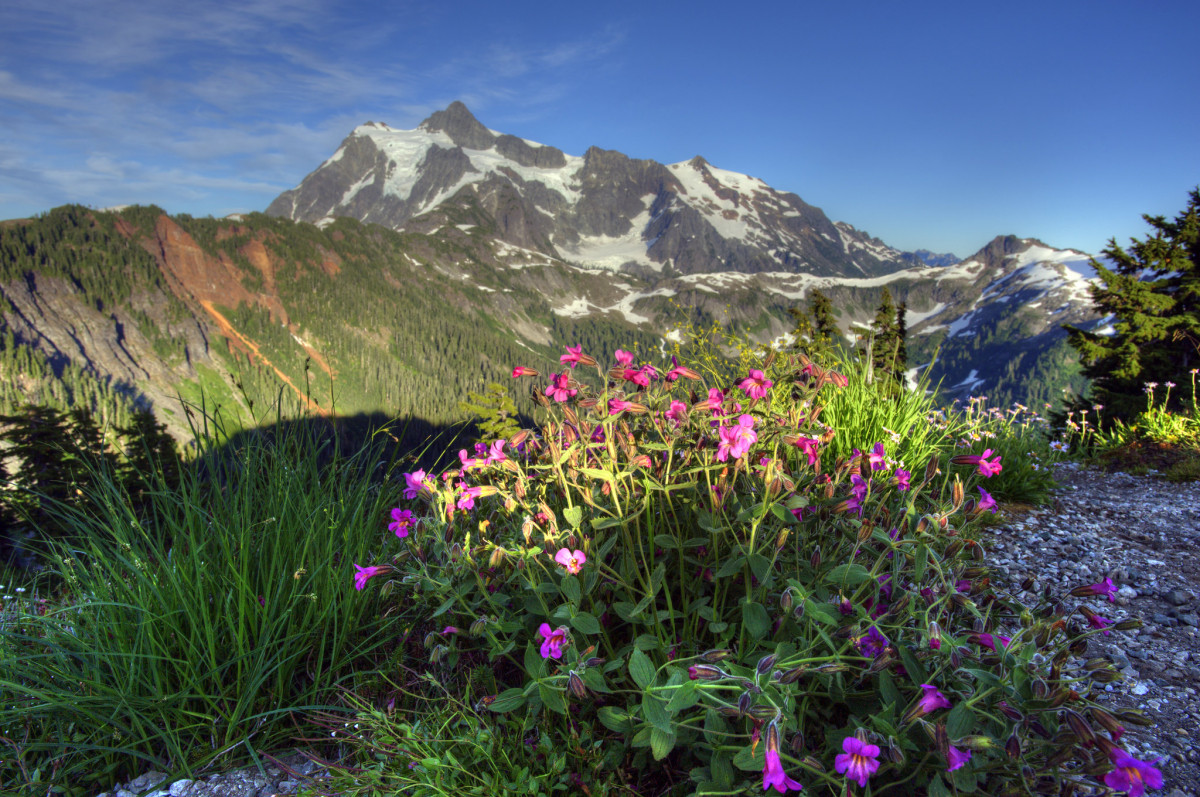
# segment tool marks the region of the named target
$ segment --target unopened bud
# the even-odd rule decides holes
[[[1022,750],[1022,746],[1018,734],[1014,731],[1006,741],[1005,746],[1006,753],[1010,758],[1015,760],[1020,758]]]
[[[1146,716],[1144,712],[1138,709],[1124,709],[1116,713],[1118,717],[1127,724],[1142,726],[1149,726],[1153,724],[1152,720]]]
[[[737,704],[739,714],[744,715],[748,712],[752,705],[753,701],[753,696],[748,692],[743,692],[739,697]]]
[[[1144,626],[1140,618],[1130,618],[1114,624],[1113,628],[1120,631],[1139,629]]]
[[[719,681],[730,676],[719,668],[703,663],[689,666],[687,669],[688,675],[690,680]]]
[[[477,636],[483,633],[486,627],[488,620],[487,616],[479,616],[469,627],[469,633],[473,636]]]
[[[802,675],[806,672],[807,668],[802,665],[788,670],[780,675],[778,682],[783,685],[788,685],[794,683],[799,680]]]
[[[701,654],[699,658],[704,662],[715,663],[722,661],[728,658],[732,655],[732,650],[728,649],[711,649]]]
[[[585,662],[585,666],[590,668],[593,667],[599,667],[605,665],[606,659],[599,657],[589,657]]]
[[[816,547],[810,556],[810,566],[815,570],[820,568],[822,560],[822,555],[820,547]]]
[[[777,659],[777,654],[770,654],[761,658],[756,665],[756,671],[759,676],[763,675],[769,672],[774,665]]]
[[[983,751],[991,749],[995,747],[994,741],[989,737],[982,735],[968,735],[955,740],[952,746],[978,751]]]
[[[778,716],[779,712],[775,707],[767,705],[757,705],[750,708],[747,713],[753,718],[757,720],[764,721]],[[772,722],[772,727],[775,725]]]
[[[436,645],[430,655],[430,662],[435,664],[441,661],[450,651],[449,647],[443,644]]]
[[[589,694],[588,690],[581,677],[573,670],[569,673],[567,685],[568,691],[572,697],[580,700],[584,700],[588,698]]]
[[[1062,714],[1067,724],[1073,733],[1085,747],[1090,747],[1094,745],[1095,741],[1095,734],[1092,728],[1082,716],[1076,712],[1070,709],[1064,709]]]
[[[494,568],[499,567],[504,561],[507,553],[504,548],[497,546],[492,552],[488,561],[488,566]]]
[[[793,591],[790,586],[782,592],[780,599],[780,605],[784,612],[790,611],[794,605]]]

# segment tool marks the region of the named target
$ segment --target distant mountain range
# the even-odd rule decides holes
[[[151,403],[177,433],[187,428],[179,397],[248,408],[248,396],[281,390],[318,411],[408,413],[438,423],[457,418],[456,401],[506,376],[513,363],[550,366],[565,343],[581,343],[601,357],[638,342],[647,351],[678,337],[681,321],[720,321],[764,342],[785,338],[794,325],[787,309],[805,304],[814,287],[832,298],[844,330],[873,317],[883,285],[908,306],[909,364],[925,367],[938,351],[930,374],[948,390],[1028,403],[1055,399],[1064,387],[1082,383],[1059,324],[1099,325],[1088,296],[1089,255],[1011,236],[1000,236],[970,257],[898,250],[757,179],[714,167],[699,157],[669,166],[592,147],[582,157],[485,128],[458,102],[407,131],[372,122],[356,128],[329,159],[261,213],[212,220],[168,216],[156,207],[98,211],[71,205],[34,219],[0,223],[0,410],[29,398],[106,407],[132,401]]]

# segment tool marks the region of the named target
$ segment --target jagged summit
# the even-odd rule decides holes
[[[450,213],[462,203],[476,203],[496,221],[503,241],[584,267],[652,274],[663,272],[700,273],[721,271],[806,273],[819,276],[871,277],[908,267],[913,259],[848,225],[834,224],[820,209],[751,177],[715,167],[701,156],[671,165],[632,158],[616,150],[590,146],[582,157],[568,155],[553,147],[488,129],[458,100],[431,115],[412,131],[370,123],[356,128],[333,155],[297,187],[280,195],[268,208],[267,213],[320,224],[340,215],[402,229],[424,216]]]

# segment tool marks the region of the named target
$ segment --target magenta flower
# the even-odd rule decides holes
[[[708,394],[708,403],[713,406],[711,411],[714,416],[718,416],[722,415],[722,411],[721,406],[725,399],[724,393],[719,388],[710,388]]]
[[[835,768],[837,772],[845,775],[847,779],[856,781],[860,787],[865,787],[869,778],[878,770],[880,765],[877,759],[880,753],[880,748],[876,745],[869,744],[853,736],[847,736],[843,743],[844,753],[836,756],[835,761]]]
[[[623,370],[622,377],[623,379],[643,387],[649,386],[651,377],[645,368],[641,369],[635,369],[631,367],[627,367]]]
[[[866,498],[868,491],[868,484],[857,474],[851,474],[852,492],[855,498],[860,502]]]
[[[753,417],[748,415],[741,415],[737,424],[729,427],[721,427],[719,431],[720,439],[717,454],[717,460],[723,462],[731,455],[736,459],[743,457],[749,450],[751,445],[757,441],[757,435],[753,428],[755,421]]]
[[[368,580],[375,576],[388,570],[388,566],[375,566],[361,567],[356,564],[353,564],[357,571],[354,576],[354,582],[356,590],[361,591],[363,590]]]
[[[464,473],[471,469],[483,464],[477,459],[468,457],[468,455],[465,449],[460,449],[458,456],[460,460],[461,469]]]
[[[570,378],[568,372],[564,372],[560,374],[552,374],[550,384],[545,390],[545,395],[551,397],[557,402],[564,402],[569,398],[575,396],[578,391],[570,386]]]
[[[431,484],[424,470],[419,470],[412,473],[407,473],[403,475],[407,484],[403,494],[406,499],[413,499],[422,493],[431,492]]]
[[[896,469],[895,474],[896,486],[899,491],[903,492],[910,489],[911,472],[901,469]]]
[[[982,455],[958,455],[951,458],[951,463],[961,465],[974,465],[978,467],[978,472],[986,478],[999,474],[1002,469],[1000,455],[996,455],[993,462],[986,459],[994,454],[991,449],[986,449]]]
[[[673,423],[676,427],[683,421],[686,416],[687,410],[687,406],[684,402],[677,400],[672,400],[669,408],[664,416]]]
[[[819,462],[817,451],[819,447],[819,439],[800,436],[793,444],[807,456],[809,466],[816,468]]]
[[[457,508],[464,511],[468,511],[473,509],[475,505],[474,499],[479,497],[482,493],[482,488],[477,486],[468,486],[464,481],[458,484],[461,494],[456,504]]]
[[[491,443],[485,460],[486,464],[492,464],[505,461],[507,457],[503,450],[507,441],[503,439],[498,439]]]
[[[976,487],[981,494],[981,498],[977,507],[978,511],[990,510],[994,513],[995,512],[996,502],[992,496],[981,486]]]
[[[1150,763],[1133,758],[1125,751],[1119,748],[1111,753],[1115,769],[1104,776],[1105,785],[1116,790],[1128,792],[1129,797],[1143,797],[1147,786],[1156,789],[1163,787],[1163,777],[1161,772]]]
[[[881,442],[877,442],[873,447],[868,457],[868,461],[871,469],[875,471],[886,469],[886,455],[884,446]]]
[[[860,654],[866,657],[875,658],[882,654],[888,643],[888,640],[881,633],[876,626],[872,626],[868,633],[855,639],[854,643]]]
[[[586,563],[587,558],[582,550],[576,550],[573,552],[565,547],[558,551],[555,557],[555,561],[564,567],[569,574],[576,574],[580,572],[582,565]]]
[[[970,759],[972,755],[971,750],[963,751],[951,746],[949,746],[947,754],[948,766],[946,770],[948,772],[954,771],[965,765]]]
[[[1098,614],[1092,613],[1086,614],[1088,622],[1091,626],[1102,631],[1105,636],[1111,635],[1111,631],[1107,630],[1108,626],[1112,625],[1112,621]]]
[[[672,356],[671,361],[673,367],[665,374],[664,379],[669,382],[675,382],[678,378],[683,377],[693,380],[700,380],[700,375],[693,370],[687,367],[679,365],[676,357]]]
[[[413,513],[409,510],[397,508],[391,510],[392,523],[389,524],[388,529],[396,534],[397,538],[405,538],[413,527]]]
[[[633,402],[619,399],[610,399],[608,402],[608,411],[610,415],[616,415],[633,406]]]
[[[922,684],[921,687],[923,693],[917,704],[922,714],[927,714],[939,709],[950,708],[952,703],[934,686],[927,684]]]
[[[1115,594],[1118,589],[1110,577],[1106,577],[1103,581],[1096,584],[1091,585],[1094,595],[1103,595],[1107,598],[1109,602],[1115,602]]]
[[[766,397],[768,389],[773,386],[773,382],[765,377],[763,371],[756,369],[751,369],[747,378],[746,378],[737,386],[744,391],[750,399],[761,399]]]
[[[543,641],[540,647],[540,652],[543,658],[561,659],[563,648],[567,643],[567,630],[563,625],[553,631],[547,623],[542,623],[537,632],[542,635]]]
[[[1003,648],[1007,649],[1011,641],[1011,638],[1003,635],[995,635],[988,633],[972,633],[970,638],[982,647],[992,651],[996,650],[996,641],[998,640]]]
[[[614,352],[615,359],[619,365],[626,366],[631,366],[634,360],[634,356],[632,353],[619,349]]]
[[[560,363],[567,365],[569,368],[574,369],[584,357],[582,353],[582,345],[578,346],[566,346],[567,354],[560,356]]]
[[[532,368],[521,366],[517,366],[513,368],[512,377],[516,378],[528,376],[535,376],[539,375],[539,372]]]
[[[767,749],[765,756],[765,765],[763,771],[763,789],[767,790],[773,787],[778,793],[786,793],[789,789],[798,791],[803,789],[803,785],[786,774],[783,769],[778,750]]]

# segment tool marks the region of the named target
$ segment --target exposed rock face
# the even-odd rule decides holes
[[[492,216],[501,240],[586,266],[649,275],[669,267],[675,273],[739,272],[748,273],[776,271],[850,277],[877,276],[908,267],[914,259],[846,225],[833,224],[822,212],[791,193],[779,192],[756,179],[712,167],[701,157],[669,166],[593,146],[581,157],[568,156],[559,150],[488,130],[460,102],[430,116],[414,130],[397,130],[372,122],[357,128],[327,162],[269,205],[267,213],[315,223],[345,215],[398,229],[430,229],[419,217],[432,214],[440,220],[454,215],[453,207],[476,201]]]

